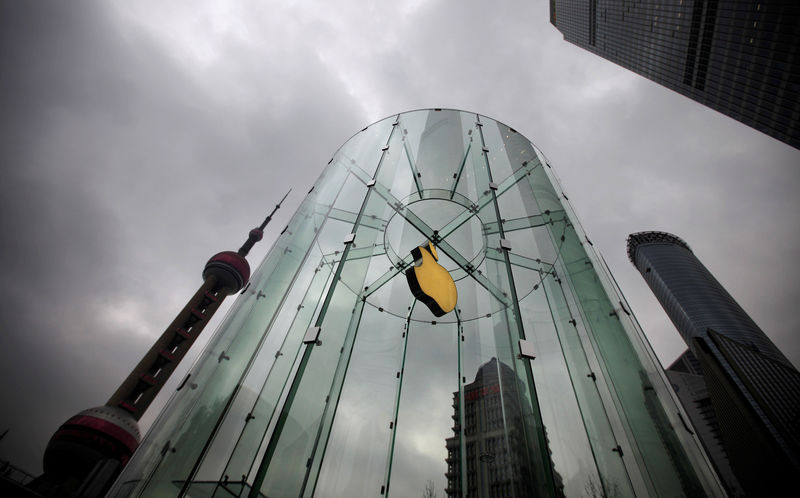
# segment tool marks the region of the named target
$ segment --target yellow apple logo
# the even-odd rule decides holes
[[[426,304],[433,314],[438,317],[442,316],[455,308],[457,300],[457,290],[453,279],[447,270],[438,263],[438,254],[430,240],[426,246],[420,246],[410,251],[415,261],[414,266],[405,272],[412,294],[419,300]]]

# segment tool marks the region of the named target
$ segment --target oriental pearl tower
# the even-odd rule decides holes
[[[138,421],[226,297],[241,290],[250,278],[250,266],[245,258],[256,242],[262,239],[264,229],[288,195],[288,191],[261,225],[251,230],[246,241],[237,252],[223,251],[210,258],[203,269],[203,283],[181,311],[104,405],[82,411],[63,423],[48,442],[43,461],[44,475],[32,482],[30,487],[41,496],[64,496],[85,497],[102,496],[141,442]]]

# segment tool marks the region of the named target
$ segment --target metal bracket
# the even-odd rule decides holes
[[[318,337],[322,328],[318,326],[315,326],[308,329],[304,338],[303,343],[309,344],[318,342]]]
[[[530,359],[532,360],[536,358],[533,343],[527,340],[520,339],[519,344],[520,358],[525,359]]]
[[[174,447],[171,447],[171,440],[168,440],[163,447],[160,453],[162,457],[166,455],[166,453],[170,451],[174,453],[177,451]]]

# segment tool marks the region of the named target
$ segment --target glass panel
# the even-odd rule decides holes
[[[442,110],[429,112],[424,131],[421,136],[417,156],[417,167],[421,176],[422,190],[439,189],[450,189],[452,185],[452,176],[458,169],[462,160],[464,148],[461,120],[461,115],[460,111]]]
[[[335,208],[356,213],[360,210],[367,188],[364,183],[358,180],[358,178],[352,175],[348,175],[341,193],[334,204]],[[352,227],[352,223],[347,224]]]
[[[421,178],[418,174],[413,153],[406,140],[406,136],[401,135],[400,127],[404,125],[400,123],[395,128],[387,144],[388,148],[385,150],[381,167],[376,178],[377,182],[398,200],[406,199],[412,195],[418,195],[421,189]],[[372,176],[365,172],[365,176],[360,177],[366,180]],[[357,170],[355,174],[360,174]]]
[[[432,482],[435,491],[442,496],[447,483],[445,475],[448,471],[446,442],[453,434],[453,394],[459,390],[457,362],[457,327],[453,324],[433,324],[429,322],[412,322],[409,327],[408,352],[403,369],[403,389],[400,397],[391,472],[389,478],[387,495],[397,497],[422,496],[428,483]],[[425,310],[432,319],[436,318],[429,311]]]
[[[549,312],[548,304],[542,287],[520,302],[522,315],[526,325],[527,337],[536,345],[536,360],[532,362],[533,374],[542,412],[542,416],[554,469],[554,478],[556,489],[562,488],[563,496],[580,497],[594,484],[600,487],[600,482],[591,448],[576,399],[572,394],[573,388],[563,349],[571,348],[570,355],[580,354],[580,347],[576,352],[575,345],[559,340],[554,318]],[[574,366],[576,389],[592,389],[588,365],[584,362],[582,369]],[[570,325],[565,318],[560,325]]]
[[[702,496],[722,493],[699,447],[681,428],[676,404],[656,359],[599,256],[594,253],[544,156],[526,139],[507,126],[478,115],[448,110],[424,110],[387,118],[357,133],[337,152],[197,362],[188,385],[171,399],[110,495],[175,496],[182,487],[188,496],[421,496],[426,493],[441,496]],[[405,272],[413,266],[412,248],[433,240],[439,261],[454,280],[459,297],[454,311],[437,317],[412,294]],[[531,342],[537,358],[519,358],[519,339]],[[311,325],[322,326],[318,343],[301,342]],[[357,234],[351,244],[343,241],[349,233]]]
[[[474,172],[474,168],[472,166],[473,154],[481,149],[482,145],[481,146],[476,119],[477,115],[462,113],[461,125],[462,125],[461,135],[464,142],[464,146],[463,155],[456,169],[452,170],[452,185],[449,187],[451,191],[459,194],[468,199],[476,199],[479,197]]]
[[[304,486],[307,468],[306,463],[312,455],[320,422],[327,403],[333,375],[347,331],[357,326],[357,318],[354,313],[357,296],[347,286],[337,285],[333,291],[333,295],[322,323],[321,347],[306,346],[311,349],[308,361],[296,376],[297,387],[283,425],[279,425],[274,436],[277,440],[274,451],[280,457],[269,460],[269,466],[260,489],[265,496],[298,496]],[[365,274],[367,265],[365,260],[346,262],[346,272]]]
[[[325,169],[320,177],[309,192],[309,199],[312,201],[309,207],[309,211],[318,214],[325,215],[339,194],[343,184],[347,177],[347,169],[330,167]]]
[[[356,225],[353,229],[357,235],[354,242],[346,247],[343,261],[339,263],[333,285],[329,291],[330,300],[326,310],[324,304],[316,323],[321,326],[323,332],[317,345],[308,345],[278,422],[275,433],[254,480],[254,486],[267,496],[299,495],[306,489],[308,475],[306,462],[314,458],[322,431],[327,429],[319,425],[328,409],[331,391],[341,386],[330,382],[337,370],[342,377],[345,372],[336,366],[344,358],[349,358],[350,350],[343,357],[345,341],[350,348],[357,330],[363,303],[359,296],[364,285],[369,259],[347,259],[347,254],[353,247],[368,247],[378,243],[379,232],[371,228]],[[385,205],[382,197],[368,194],[357,223],[364,214],[382,211]],[[272,459],[276,453],[281,457]]]
[[[394,395],[399,372],[405,322],[402,318],[389,315],[371,306],[366,306],[363,313],[359,333],[347,371],[347,375],[336,409],[336,416],[327,446],[314,496],[319,497],[367,496],[376,495],[383,484],[386,461],[391,432],[390,423],[394,414]]]
[[[419,150],[420,142],[424,132],[428,117],[431,111],[427,110],[420,110],[401,114],[398,118],[398,120],[403,139],[407,144],[411,157],[416,158],[419,154]]]
[[[550,467],[545,430],[540,416],[529,360],[517,357],[518,340],[526,338],[513,284],[513,274],[507,252],[501,249],[500,239],[504,236],[501,229],[498,233],[487,235],[487,247],[496,248],[502,252],[502,258],[486,259],[487,279],[502,293],[502,297],[496,295],[504,304],[504,310],[493,315],[499,395],[496,403],[502,414],[503,433],[501,438],[484,442],[484,446],[490,444],[491,450],[485,447],[483,458],[498,467],[489,468],[489,477],[482,485],[493,483],[504,491],[500,494],[511,496],[552,496],[555,491],[554,474]],[[504,168],[501,155],[493,155],[484,140],[484,129],[496,130],[496,125],[490,122],[488,126],[479,126],[477,132],[480,141],[482,162],[473,160],[475,177],[479,191],[484,188],[482,195],[490,199],[483,211],[483,219],[501,226],[502,222],[496,197],[500,190],[498,181],[508,186],[507,180],[514,175],[507,163]],[[477,487],[479,495],[487,493],[489,488]],[[500,173],[495,180],[494,174],[495,160]],[[468,396],[465,385],[465,401]]]
[[[324,291],[330,283],[331,269],[323,263],[314,268],[313,281],[307,288],[301,304],[296,306],[294,314],[291,307],[287,307],[286,318],[292,317],[292,323],[286,328],[287,334],[278,349],[265,348],[263,355],[270,366],[266,376],[262,377],[261,372],[253,370],[246,380],[246,386],[257,389],[258,397],[248,412],[251,416],[241,433],[238,442],[225,471],[221,477],[227,475],[231,478],[249,474],[250,468],[265,434],[273,418],[275,408],[288,379],[292,368],[301,352],[302,340],[314,317],[319,310]]]
[[[283,300],[257,300],[257,292],[285,296],[300,267],[314,234],[313,225],[304,222],[313,202],[309,196],[293,217],[287,230],[254,275],[248,292],[238,297],[231,310],[193,368],[192,384],[195,388],[180,391],[170,402],[164,416],[158,419],[148,435],[149,442],[137,451],[137,457],[128,467],[128,480],[143,478],[140,484],[146,484],[157,494],[173,495],[178,491],[202,457],[201,453],[223,413],[228,402],[235,393],[235,386],[264,330],[260,323],[268,322]]]
[[[683,466],[687,458],[674,442],[677,438],[672,427],[662,425],[666,420],[661,405],[653,402],[648,394],[653,388],[627,334],[621,325],[617,312],[602,288],[596,273],[590,270],[591,262],[587,257],[574,230],[570,226],[565,232],[565,241],[562,247],[562,258],[591,336],[596,345],[601,368],[609,381],[612,395],[619,408],[628,437],[629,450],[642,468],[647,468],[648,486],[667,496],[703,496],[703,489],[694,473]],[[565,287],[567,283],[561,282],[560,286]]]
[[[512,140],[512,137],[521,137],[515,132],[511,132],[509,128],[504,125],[491,120],[482,119],[481,121],[484,125],[481,128],[482,144],[488,151],[486,155],[491,168],[492,180],[498,183],[507,178],[512,176],[513,172],[520,167],[524,159],[515,157],[519,155],[516,150],[508,150],[506,143],[511,142],[510,147],[515,148],[516,142]]]
[[[553,275],[548,273],[540,290],[531,295],[540,300],[536,305],[541,306],[541,294],[545,295],[547,308],[552,316],[552,326],[558,335],[556,343],[551,339],[536,344],[542,349],[535,363],[538,368],[540,358],[543,365],[556,365],[557,371],[563,374],[565,367],[568,377],[549,378],[555,385],[549,382],[547,377],[537,380],[537,386],[541,383],[546,391],[539,396],[542,400],[552,388],[567,381],[571,382],[574,395],[572,399],[556,398],[551,399],[554,409],[560,405],[565,410],[558,415],[558,426],[554,430],[562,429],[562,438],[554,436],[555,446],[551,446],[558,471],[558,463],[565,464],[563,475],[576,475],[576,480],[568,483],[573,491],[580,487],[600,488],[607,494],[617,493],[623,496],[630,496],[633,492],[627,472],[618,453],[611,451],[618,443],[597,388],[598,378],[603,376],[586,356],[583,343],[577,331],[584,326],[579,317],[574,317],[570,307]],[[579,474],[567,471],[576,463],[584,466],[587,461],[586,452],[578,452],[587,436],[591,446],[592,457],[599,473],[599,480],[594,472]],[[564,462],[557,450],[564,441],[571,441],[577,445],[569,450],[575,460]],[[523,309],[526,314],[531,313],[532,300],[524,300]],[[534,326],[536,335],[541,336],[542,330]],[[575,401],[579,405],[580,411],[573,410]],[[573,418],[578,414],[583,416],[579,419]],[[566,406],[573,409],[567,412]]]
[[[275,320],[274,333],[264,338],[264,343],[258,348],[261,352],[257,354],[228,409],[202,464],[194,479],[203,481],[224,478],[237,480],[246,475],[249,465],[236,468],[226,464],[236,445],[242,442],[249,447],[248,440],[239,438],[239,434],[246,436],[245,426],[255,418],[256,414],[268,421],[270,414],[264,413],[263,403],[256,403],[263,388],[264,378],[278,357],[275,353],[287,337],[280,332],[289,332],[299,348],[299,340],[308,328],[315,305],[319,300],[319,294],[326,278],[317,278],[319,291],[304,303],[303,298],[306,291],[310,287],[312,277],[318,276],[322,273],[310,271],[310,267],[306,267],[296,279],[295,283]],[[290,330],[287,323],[302,313],[298,311],[304,311],[295,328]],[[267,398],[267,404],[274,403],[277,398]],[[307,304],[310,308],[305,312],[300,304]],[[312,251],[311,258],[318,257],[318,251]],[[273,380],[278,381],[278,375],[274,375]],[[254,423],[250,428],[260,425]]]
[[[382,155],[381,149],[384,145],[393,127],[394,117],[377,122],[371,125],[355,135],[342,147],[335,154],[328,170],[340,165],[347,168],[356,167],[361,169],[371,176],[375,172]]]

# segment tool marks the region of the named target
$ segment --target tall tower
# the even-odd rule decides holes
[[[718,424],[724,446],[737,477],[748,494],[759,496],[782,491],[800,468],[800,373],[786,358],[693,253],[685,242],[672,234],[650,231],[631,234],[628,239],[628,257],[642,275],[699,362]]]
[[[239,291],[250,279],[250,266],[245,258],[251,249],[263,236],[263,230],[286,197],[287,193],[261,225],[251,230],[247,239],[238,252],[226,251],[214,255],[206,264],[202,273],[203,283],[194,295],[110,398],[105,405],[85,410],[72,417],[59,427],[49,442],[44,455],[44,475],[32,483],[32,487],[45,496],[71,496],[92,497],[102,495],[138,447],[140,440],[138,421],[226,297]]]
[[[563,34],[565,40],[709,107],[796,148],[800,148],[800,60],[796,55],[800,42],[800,6],[797,2],[777,0],[550,0],[551,23]]]
[[[111,490],[111,496],[207,496],[229,494],[245,497],[403,497],[485,490],[497,496],[585,496],[589,488],[597,496],[717,496],[723,493],[702,449],[682,421],[682,412],[655,357],[603,263],[580,226],[544,155],[512,127],[478,114],[446,109],[429,109],[398,114],[365,127],[336,152],[251,280],[250,292],[240,295],[191,372],[196,388],[176,392]],[[449,305],[431,308],[419,292],[435,298]],[[413,264],[419,289],[406,277]]]

